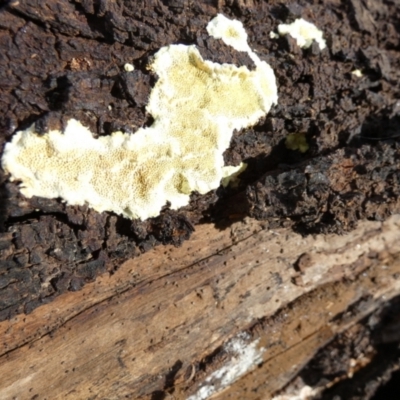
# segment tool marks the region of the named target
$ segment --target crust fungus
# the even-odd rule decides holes
[[[304,153],[309,150],[309,145],[307,141],[305,133],[301,132],[297,132],[299,133],[294,133],[290,134],[286,137],[285,144],[286,148],[290,150],[297,150],[301,152],[302,153]]]
[[[326,47],[326,43],[323,37],[323,32],[320,30],[313,24],[307,21],[302,18],[298,18],[292,24],[282,24],[278,25],[278,31],[280,35],[288,34],[293,37],[296,41],[298,46],[302,48],[308,48],[312,45],[312,41],[315,40],[318,44],[321,51]]]
[[[64,132],[54,130],[40,136],[36,131],[34,125],[15,134],[11,142],[6,145],[2,160],[2,168],[11,174],[11,179],[21,181],[20,191],[27,197],[38,196],[49,198],[61,198],[71,205],[81,205],[85,203],[99,212],[111,211],[129,218],[144,219],[158,215],[162,207],[169,201],[171,208],[176,209],[188,204],[191,192],[197,191],[203,194],[219,186],[222,178],[239,170],[224,166],[223,153],[229,146],[233,131],[254,125],[277,101],[277,87],[273,71],[267,63],[260,60],[247,44],[247,35],[241,23],[219,15],[208,24],[208,33],[238,50],[247,52],[257,67],[253,70],[229,64],[218,64],[203,59],[195,46],[172,45],[161,48],[156,54],[150,67],[159,77],[150,95],[147,111],[153,116],[154,122],[150,127],[138,129],[133,135],[115,131],[112,135],[95,139],[89,129],[76,120],[70,119]]]

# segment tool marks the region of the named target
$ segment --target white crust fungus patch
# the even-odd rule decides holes
[[[205,400],[214,394],[222,390],[256,367],[257,365],[263,361],[264,348],[259,346],[259,339],[249,342],[249,338],[247,334],[241,334],[226,343],[224,350],[228,357],[228,361],[219,369],[213,372],[205,379],[204,383],[195,394],[191,395],[187,400]]]
[[[127,63],[125,64],[124,65],[124,69],[126,72],[130,72],[134,71],[134,66],[132,64],[128,63]]]
[[[357,70],[353,70],[351,73],[355,76],[359,78],[363,76],[363,74],[361,70],[359,69],[355,69]]]
[[[281,36],[280,35],[272,31],[269,33],[269,37],[272,39],[277,39]]]
[[[320,394],[321,390],[320,388],[314,389],[309,386],[305,386],[300,389],[298,393],[292,394],[284,394],[273,397],[272,400],[309,400]]]
[[[248,165],[245,163],[241,162],[238,166],[225,166],[223,169],[223,175],[221,181],[221,183],[223,187],[228,187],[226,186],[230,185],[233,187],[237,187],[239,183],[240,179],[238,177],[242,172],[246,170]]]
[[[211,20],[207,26],[207,31],[209,35],[217,39],[222,39],[224,43],[234,48],[235,50],[245,52],[251,52],[250,48],[247,41],[247,34],[241,22],[236,20],[230,20],[221,14],[219,14],[212,20]]]
[[[188,204],[191,192],[197,191],[203,194],[219,186],[222,178],[227,177],[224,168],[223,153],[230,143],[233,131],[254,125],[277,101],[277,87],[274,73],[270,66],[251,51],[247,43],[247,35],[241,22],[229,20],[220,14],[208,23],[208,33],[238,50],[247,52],[256,64],[255,71],[229,64],[218,64],[203,59],[195,46],[173,45],[161,48],[156,54],[150,67],[159,77],[151,93],[147,110],[155,119],[151,127],[138,129],[133,135],[115,131],[111,136],[94,139],[92,132],[76,120],[70,119],[64,132],[54,130],[39,136],[33,125],[26,130],[17,132],[10,143],[5,146],[2,162],[3,169],[10,173],[12,179],[21,181],[21,191],[26,197],[39,196],[47,198],[61,198],[71,205],[81,205],[85,203],[99,212],[111,211],[129,218],[147,218],[157,216],[168,201],[174,210]]]
[[[312,41],[315,40],[318,44],[321,51],[326,47],[326,43],[323,37],[323,32],[320,30],[313,24],[307,21],[302,18],[296,19],[293,23],[289,24],[282,24],[278,25],[278,31],[280,35],[288,34],[293,37],[296,41],[298,46],[302,48],[308,48],[312,45]]]

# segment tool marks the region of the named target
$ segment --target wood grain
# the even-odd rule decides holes
[[[174,388],[174,398],[199,398],[202,386],[210,386],[209,395],[229,387],[217,398],[232,398],[241,391],[257,388],[255,396],[246,398],[263,398],[277,390],[324,344],[338,332],[378,306],[383,301],[400,293],[400,264],[396,254],[400,252],[400,216],[395,216],[386,222],[363,222],[351,234],[344,236],[301,236],[288,230],[267,231],[260,222],[244,220],[221,232],[211,225],[200,226],[192,239],[179,248],[161,247],[126,263],[112,276],[103,276],[95,282],[87,285],[81,292],[62,295],[50,304],[42,306],[29,315],[22,315],[0,324],[2,339],[0,398],[37,399],[150,398]],[[255,363],[250,363],[242,373],[224,382],[212,374],[229,364],[236,355],[227,346],[238,337],[243,344],[257,343]],[[346,322],[332,323],[335,317],[365,296],[371,299],[370,304]],[[289,360],[295,360],[295,367],[289,368]]]

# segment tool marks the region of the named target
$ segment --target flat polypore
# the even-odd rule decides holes
[[[218,187],[222,178],[226,176],[224,169],[223,153],[229,146],[233,131],[253,125],[268,112],[273,103],[277,103],[277,88],[274,74],[270,66],[255,55],[244,40],[242,24],[219,15],[208,24],[217,32],[227,28],[231,39],[226,39],[222,33],[218,36],[229,45],[238,39],[257,65],[253,71],[230,64],[219,64],[204,60],[195,46],[173,45],[161,48],[156,54],[151,67],[159,78],[151,93],[147,110],[155,119],[151,127],[138,129],[133,135],[115,131],[112,135],[95,139],[91,131],[75,119],[69,121],[64,132],[54,130],[39,136],[33,125],[27,129],[16,133],[11,142],[5,146],[2,162],[3,169],[10,173],[12,179],[21,181],[20,191],[27,197],[38,196],[49,198],[61,198],[71,205],[81,205],[85,203],[99,212],[111,211],[129,218],[144,219],[158,215],[168,201],[174,210],[188,204],[191,192],[196,191],[203,194]]]

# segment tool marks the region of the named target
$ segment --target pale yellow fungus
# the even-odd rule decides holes
[[[11,142],[5,146],[2,162],[3,169],[10,173],[12,179],[21,181],[21,191],[26,197],[37,196],[52,198],[60,197],[70,205],[81,205],[86,203],[97,211],[111,211],[129,218],[144,219],[158,215],[162,207],[169,202],[173,210],[188,204],[190,195],[194,190],[202,194],[218,187],[228,171],[224,166],[223,153],[229,146],[233,131],[254,125],[277,101],[277,90],[275,76],[270,66],[251,51],[247,44],[247,36],[241,23],[219,15],[208,24],[208,33],[241,51],[246,51],[257,65],[253,71],[230,64],[219,64],[204,60],[195,46],[173,45],[161,48],[155,55],[150,67],[159,77],[151,93],[147,109],[155,121],[149,128],[141,128],[133,134],[115,132],[111,135],[95,139],[91,131],[76,120],[70,119],[64,132],[55,130],[42,135],[37,134],[34,126],[16,133]],[[230,174],[238,174],[238,167],[234,167]]]
[[[134,71],[134,66],[132,64],[128,63],[127,62],[124,66],[124,70],[127,72],[131,72]]]
[[[306,139],[305,133],[299,132],[298,133],[294,133],[290,134],[286,137],[285,144],[286,148],[290,149],[291,150],[297,150],[301,152],[302,153],[304,153],[309,150],[309,146]]]
[[[323,32],[320,30],[313,24],[307,21],[302,18],[299,19],[296,19],[293,23],[289,24],[282,24],[278,25],[278,31],[280,35],[284,35],[288,34],[293,37],[296,41],[298,46],[302,48],[308,48],[312,45],[312,41],[315,40],[318,44],[321,51],[326,47],[326,43],[323,37]]]
[[[359,69],[355,69],[357,70],[354,70],[351,72],[354,76],[359,77],[359,78],[363,76],[363,74],[361,70]]]
[[[223,167],[223,176],[221,180],[221,183],[223,187],[227,187],[229,185],[234,188],[238,186],[240,180],[238,177],[242,172],[246,170],[247,166],[247,164],[242,162],[237,166],[227,166]]]
[[[209,35],[217,39],[222,39],[224,43],[232,47],[238,51],[248,52],[252,52],[248,44],[247,39],[247,34],[241,22],[236,20],[230,20],[221,14],[219,14],[212,20],[211,20],[207,26],[207,31]]]

